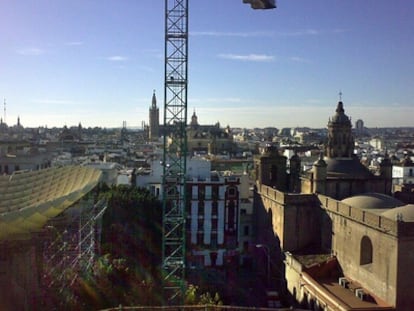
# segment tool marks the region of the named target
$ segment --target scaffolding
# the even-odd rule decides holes
[[[80,201],[60,215],[49,221],[45,227],[42,236],[43,241],[42,254],[42,286],[46,291],[53,290],[58,293],[62,293],[73,285],[79,276],[87,275],[91,270],[96,259],[96,255],[99,251],[102,222],[102,216],[107,206],[105,200],[100,200],[95,204],[89,199]]]

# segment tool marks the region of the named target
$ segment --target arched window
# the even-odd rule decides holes
[[[361,240],[360,249],[360,265],[362,265],[371,264],[373,260],[373,248],[372,243],[369,237],[367,236],[363,236]]]

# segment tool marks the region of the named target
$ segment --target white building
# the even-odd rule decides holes
[[[394,163],[392,172],[393,184],[413,184],[414,182],[414,163],[409,156],[406,156],[404,160],[399,164],[395,164]]]

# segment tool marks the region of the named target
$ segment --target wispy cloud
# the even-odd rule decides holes
[[[116,55],[112,56],[106,57],[106,60],[110,61],[119,62],[123,62],[128,60],[128,58],[124,56],[119,55]]]
[[[308,29],[303,29],[294,31],[278,32],[279,37],[280,36],[285,36],[289,37],[289,36],[293,37],[300,36],[315,36],[329,34],[334,34],[343,33],[349,31],[346,29],[340,29],[340,28],[325,30],[320,29],[306,28]]]
[[[30,47],[28,48],[24,48],[17,50],[17,53],[21,55],[30,56],[39,56],[45,54],[46,52],[45,50],[40,48],[34,47]]]
[[[313,36],[318,35],[322,33],[320,30],[313,29],[311,28],[307,28],[309,29],[304,29],[295,31],[281,32],[277,33],[280,35],[285,36]]]
[[[326,30],[310,28],[306,29],[302,29],[289,31],[281,31],[277,32],[271,31],[242,32],[233,32],[211,31],[198,31],[190,32],[190,35],[195,36],[220,37],[229,37],[252,38],[269,37],[282,36],[291,37],[300,36],[314,36],[326,34],[334,34],[346,32],[349,30],[339,28]]]
[[[209,31],[198,31],[194,32],[191,32],[190,35],[197,36],[203,36],[222,37],[270,37],[275,35],[275,33],[273,32],[229,32]]]
[[[248,54],[244,55],[238,54],[219,54],[218,57],[221,58],[225,59],[242,61],[259,62],[270,62],[275,60],[275,57],[271,55],[261,54]]]
[[[291,56],[289,59],[290,61],[300,63],[309,63],[311,62],[307,59],[300,57],[295,56]]]
[[[82,41],[68,41],[70,42],[65,42],[65,45],[70,46],[80,46],[84,44]]]
[[[341,28],[335,28],[337,29],[333,29],[329,32],[334,33],[342,33],[347,32],[350,30]]]

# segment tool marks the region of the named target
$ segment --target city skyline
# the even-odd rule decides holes
[[[363,119],[367,127],[410,126],[414,108],[410,92],[413,88],[414,21],[410,18],[414,12],[414,3],[405,1],[365,0],[334,1],[278,0],[278,9],[265,11],[253,10],[241,0],[221,0],[189,1],[189,57],[188,118],[195,110],[202,125],[218,123],[235,127],[285,127],[306,126],[316,128],[325,127],[336,106],[341,90],[346,113],[354,120]],[[7,113],[1,115],[9,125],[15,124],[19,115],[23,126],[72,126],[80,123],[84,126],[121,127],[124,120],[130,127],[140,127],[143,120],[147,123],[152,94],[155,88],[160,111],[160,124],[163,120],[164,44],[164,1],[100,1],[4,0],[0,5],[0,99],[6,101]]]

